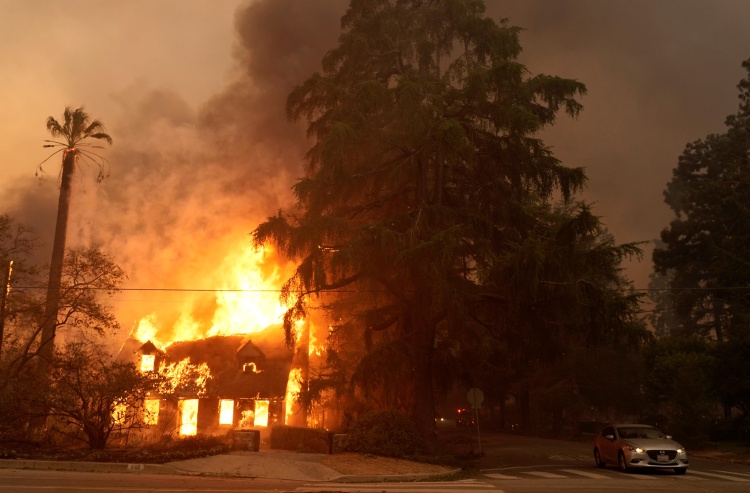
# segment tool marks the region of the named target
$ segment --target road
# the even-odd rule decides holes
[[[661,492],[708,492],[735,493],[750,491],[750,466],[741,465],[691,457],[690,469],[686,475],[678,476],[669,471],[651,471],[625,474],[613,467],[598,469],[594,466],[590,444],[557,440],[549,440],[513,435],[495,435],[487,433],[482,435],[482,456],[476,460],[477,472],[468,479],[452,481],[401,483],[360,483],[354,484],[250,479],[173,476],[136,474],[89,473],[54,471],[0,470],[0,493],[225,493],[229,492],[362,493],[522,493],[572,492],[581,493],[595,492],[622,493],[636,491]]]

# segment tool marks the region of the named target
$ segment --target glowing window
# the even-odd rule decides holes
[[[265,400],[255,400],[255,414],[254,425],[259,426],[268,427],[269,401]]]
[[[220,402],[220,410],[219,425],[232,425],[233,423],[234,401],[229,399],[222,399]]]
[[[183,436],[193,436],[197,434],[198,399],[179,400],[178,408],[181,416],[179,433]]]
[[[154,371],[155,359],[155,355],[145,355],[145,354],[141,356],[141,366],[140,368],[141,372],[145,372]]]
[[[124,425],[126,420],[127,414],[127,407],[124,403],[119,403],[115,405],[112,415],[113,421],[114,419],[115,424],[120,425]]]

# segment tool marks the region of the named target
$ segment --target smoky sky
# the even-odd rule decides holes
[[[69,246],[99,243],[129,275],[128,287],[215,288],[218,270],[225,269],[229,252],[250,241],[249,234],[260,221],[293,203],[291,188],[302,172],[303,155],[309,146],[303,124],[288,122],[283,105],[291,89],[320,68],[321,57],[337,43],[346,0],[257,0],[238,3],[233,19],[233,44],[218,48],[226,51],[232,67],[210,95],[198,99],[185,88],[211,65],[197,54],[179,52],[179,40],[172,40],[175,58],[194,56],[194,62],[176,82],[160,85],[158,71],[121,76],[118,84],[86,86],[93,102],[106,101],[106,114],[87,104],[87,109],[103,120],[116,143],[101,153],[108,159],[109,177],[101,184],[94,183],[95,172],[84,167],[76,178],[69,233]],[[672,217],[661,195],[686,143],[723,130],[723,119],[737,108],[736,85],[744,76],[740,63],[750,56],[750,3],[744,1],[650,0],[486,0],[487,15],[521,27],[522,61],[532,74],[542,73],[577,79],[588,86],[582,113],[575,121],[561,115],[557,124],[540,135],[565,165],[585,168],[589,181],[581,198],[593,204],[593,212],[601,217],[618,243],[655,240]],[[36,153],[13,155],[13,180],[0,180],[0,209],[33,226],[49,245],[55,225],[57,161],[48,161],[46,180],[40,183],[32,175],[38,161]],[[184,297],[127,292],[117,299],[118,317],[125,331],[139,318],[157,310],[165,322],[176,317]],[[638,288],[646,288],[651,267],[649,242],[643,262],[628,264],[626,272]],[[105,64],[125,59],[127,47],[116,45],[110,54],[100,45]],[[59,103],[45,114],[59,117],[68,101],[59,86]],[[45,137],[42,119],[29,131],[39,144]],[[204,35],[198,31],[186,35],[185,45],[202,46],[192,38]],[[210,3],[198,2],[206,9],[189,14],[210,13]],[[164,2],[176,5],[169,15],[179,14],[181,2]],[[163,30],[170,31],[169,19],[164,18]],[[13,66],[22,71],[31,60]],[[18,173],[20,161],[28,173]],[[114,23],[111,30],[128,29]]]

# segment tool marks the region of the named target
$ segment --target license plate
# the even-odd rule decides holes
[[[657,461],[664,462],[668,462],[669,460],[669,459],[668,455],[664,455],[660,454],[658,455],[657,456]]]

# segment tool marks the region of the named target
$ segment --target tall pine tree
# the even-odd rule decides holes
[[[479,300],[497,297],[482,286],[497,272],[497,259],[518,245],[537,225],[538,206],[556,195],[568,200],[585,182],[583,169],[564,167],[535,134],[552,123],[561,110],[575,117],[582,108],[576,98],[586,92],[582,82],[545,75],[532,75],[516,60],[521,50],[518,28],[485,17],[482,0],[352,0],[342,20],[340,43],[323,58],[322,72],[314,74],[291,93],[286,106],[291,120],[305,119],[313,144],[307,155],[305,174],[294,187],[299,209],[270,217],[253,231],[256,244],[275,243],[282,252],[300,261],[295,274],[285,285],[283,295],[292,306],[285,319],[288,342],[294,341],[294,320],[308,316],[316,294],[328,310],[330,362],[355,365],[348,372],[363,398],[409,413],[428,444],[433,437],[435,406],[436,370],[444,355],[438,351],[445,340],[459,340],[476,321],[473,312]],[[362,357],[351,359],[335,348],[354,350],[353,340],[361,341]]]

